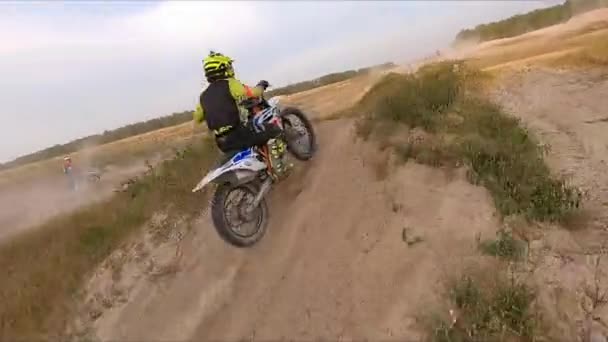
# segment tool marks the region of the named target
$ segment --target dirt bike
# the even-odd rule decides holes
[[[101,177],[101,173],[97,170],[89,170],[86,172],[85,179],[90,183],[95,183],[99,182]]]
[[[85,188],[99,182],[101,178],[101,171],[94,169],[83,171],[77,168],[75,170],[71,167],[63,172],[68,176],[69,188],[73,191],[78,191],[84,186]]]
[[[211,215],[214,226],[219,236],[227,242],[237,247],[249,247],[258,242],[266,233],[269,215],[265,197],[276,182],[272,176],[268,145],[261,147],[253,147],[228,155],[198,183],[192,192],[196,192],[202,189],[210,183],[216,183],[217,187],[211,201]],[[283,139],[287,147],[287,151],[297,159],[303,161],[309,160],[316,151],[316,137],[311,123],[305,115],[298,109],[293,107],[279,108],[277,98],[265,99],[261,96],[259,99],[244,103],[244,107],[249,111],[252,127],[257,132],[263,131],[269,125],[276,125],[281,129],[282,133],[278,139]],[[300,139],[306,136],[308,140],[299,147]],[[247,224],[251,225],[250,229],[245,229]]]

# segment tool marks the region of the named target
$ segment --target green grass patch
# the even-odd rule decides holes
[[[465,99],[457,110],[465,119],[463,125],[455,130],[461,130],[463,138],[460,142],[460,150],[469,167],[472,182],[484,185],[490,192],[499,211],[505,216],[513,214],[525,214],[528,218],[543,221],[560,221],[579,208],[582,194],[578,189],[568,186],[565,180],[553,178],[543,159],[544,152],[530,132],[521,126],[518,120],[506,114],[497,106],[487,101],[476,99]]]
[[[449,61],[426,66],[413,75],[390,74],[369,91],[357,107],[366,114],[357,123],[357,133],[366,140],[372,135],[396,134],[380,128],[403,124],[411,129],[418,128],[430,133],[432,137],[421,142],[395,143],[396,151],[406,160],[412,158],[418,162],[434,166],[453,166],[463,163],[467,165],[471,182],[483,185],[490,191],[497,209],[505,216],[515,214],[524,214],[527,218],[542,221],[560,221],[579,208],[582,195],[578,189],[571,187],[562,179],[553,178],[543,159],[544,152],[530,132],[515,118],[507,114],[498,106],[482,98],[479,94],[488,78],[485,74],[457,61]]]
[[[454,150],[450,144],[444,139],[434,137],[420,143],[412,142],[401,144],[395,146],[395,151],[399,157],[399,161],[404,162],[409,160],[413,160],[418,163],[436,167],[451,167],[456,166],[459,160],[458,151]]]
[[[362,131],[370,132],[379,121],[386,121],[405,124],[412,128],[421,127],[428,131],[435,131],[442,116],[445,112],[457,99],[462,85],[462,80],[454,69],[452,64],[445,63],[424,67],[416,75],[404,75],[393,73],[388,75],[368,92],[361,100],[357,108],[362,109],[368,113],[361,123]]]
[[[208,203],[203,195],[193,195],[191,190],[210,166],[216,155],[214,143],[208,139],[175,154],[175,159],[165,161],[158,167],[139,179],[126,192],[118,193],[104,202],[88,206],[73,213],[58,217],[32,230],[0,244],[0,269],[5,271],[0,287],[0,334],[3,340],[32,339],[40,338],[55,339],[62,334],[70,315],[75,293],[89,272],[102,261],[130,235],[139,229],[159,210],[167,210],[177,217],[193,217]]]
[[[448,295],[456,316],[449,319],[436,319],[429,331],[431,341],[442,342],[503,341],[531,341],[539,332],[539,321],[533,310],[533,305],[536,295],[529,287],[513,278],[508,278],[501,274],[494,274],[490,276],[471,275],[469,274],[452,281],[449,285]]]
[[[480,242],[479,249],[485,254],[494,256],[509,260],[517,261],[523,257],[525,250],[525,246],[522,241],[517,240],[508,232],[504,230],[500,230],[497,234],[497,238],[494,240],[488,240]]]

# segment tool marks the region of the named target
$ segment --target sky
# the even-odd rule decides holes
[[[203,84],[202,59],[211,49],[229,55],[234,59],[237,78],[251,85],[264,78],[276,87],[330,73],[387,62],[404,63],[448,46],[460,29],[555,4],[555,0],[523,1],[280,1],[168,1],[164,2],[124,1],[81,1],[43,1],[0,2],[0,162],[54,145],[128,124],[194,108]]]

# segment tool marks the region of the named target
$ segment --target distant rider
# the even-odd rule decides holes
[[[77,190],[77,186],[74,174],[73,166],[71,157],[69,156],[65,156],[64,158],[63,169],[64,175],[65,173],[68,177],[69,183],[70,188],[73,190]]]
[[[71,172],[72,166],[72,161],[70,156],[66,156],[62,159],[64,160],[63,166],[63,170],[65,174],[67,174]]]
[[[204,73],[209,85],[201,94],[193,119],[198,123],[205,121],[210,131],[214,133],[217,145],[222,152],[227,153],[238,151],[246,148],[268,144],[270,152],[270,163],[276,177],[281,178],[286,175],[292,165],[285,165],[285,145],[281,139],[276,139],[281,132],[280,128],[273,126],[267,126],[265,131],[258,133],[253,130],[247,118],[247,111],[239,106],[241,101],[252,98],[259,98],[268,87],[269,83],[263,79],[255,87],[251,88],[243,84],[235,78],[235,73],[233,67],[233,60],[229,57],[212,51],[203,61]]]

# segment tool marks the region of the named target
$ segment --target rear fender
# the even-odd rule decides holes
[[[192,191],[193,192],[199,191],[203,188],[210,183],[215,183],[219,184],[228,183],[232,185],[238,185],[247,183],[252,181],[257,177],[257,172],[248,169],[242,168],[244,169],[237,169],[217,174],[212,172],[205,176],[196,186]]]

